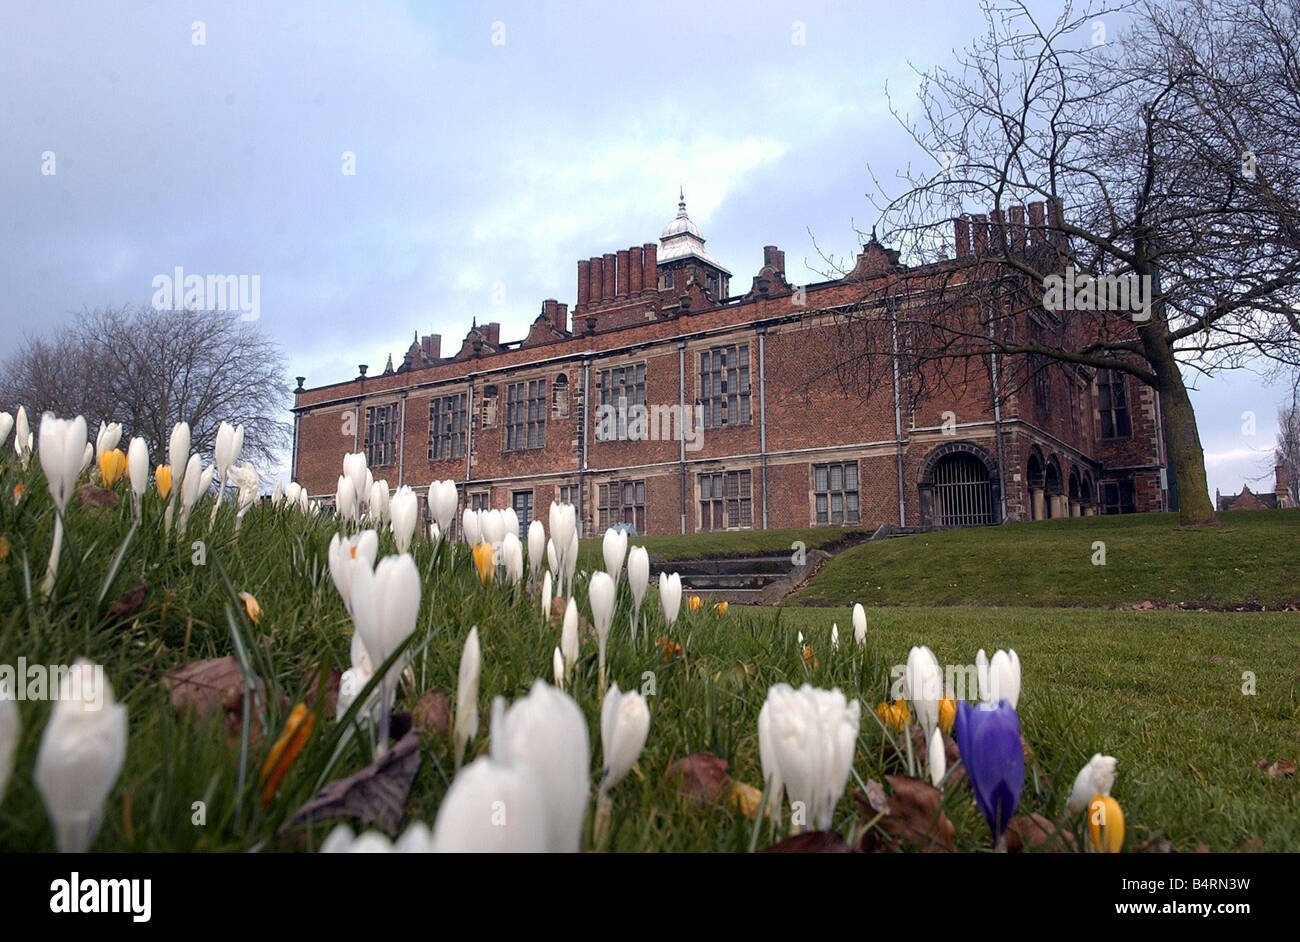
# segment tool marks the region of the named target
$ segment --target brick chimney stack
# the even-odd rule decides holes
[[[589,284],[587,302],[589,306],[601,301],[603,285],[603,272],[604,260],[599,257],[592,257],[589,262]]]
[[[780,250],[777,246],[764,246],[764,267],[770,267],[784,276],[785,270],[785,261],[784,252]]]
[[[590,260],[579,260],[577,264],[578,272],[578,276],[577,299],[575,307],[579,309],[584,307],[588,304],[589,298],[590,276]]]
[[[643,255],[643,292],[657,292],[658,288],[657,265],[657,243],[646,243],[642,245]]]
[[[1031,244],[1036,246],[1045,243],[1044,221],[1045,205],[1042,201],[1032,202],[1028,205]]]
[[[1288,490],[1287,467],[1282,463],[1278,463],[1275,467],[1275,494],[1278,499],[1278,506],[1281,507],[1287,506]]]
[[[959,259],[969,257],[971,253],[970,240],[970,223],[965,217],[958,217],[954,219],[955,257]]]
[[[567,332],[568,328],[568,307],[567,303],[558,303],[556,309],[553,321],[554,326],[562,332]]]
[[[625,249],[617,252],[617,274],[615,295],[619,298],[626,298],[629,293],[630,278],[629,271],[629,250]]]
[[[1020,205],[1010,207],[1010,221],[1009,232],[1010,246],[1013,251],[1023,250],[1025,246],[1025,208]]]
[[[423,354],[427,359],[432,360],[440,359],[440,346],[441,338],[440,334],[432,334],[421,337],[421,350]]]
[[[644,256],[642,246],[633,246],[628,251],[628,294],[632,296],[640,295],[644,286]]]
[[[491,322],[481,329],[486,341],[494,347],[499,345],[500,325],[498,322]]]
[[[601,301],[607,301],[615,298],[616,274],[616,255],[612,253],[605,253],[603,259]]]
[[[972,219],[972,247],[974,256],[982,256],[986,254],[988,246],[988,227],[986,214],[973,214]]]

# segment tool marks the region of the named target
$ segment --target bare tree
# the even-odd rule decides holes
[[[1279,430],[1273,465],[1282,467],[1286,476],[1287,495],[1291,506],[1300,506],[1300,372],[1293,378],[1293,386],[1290,398],[1279,410],[1278,418]]]
[[[877,197],[885,239],[902,253],[896,298],[882,307],[878,297],[843,314],[841,374],[877,388],[899,342],[908,357],[914,396],[959,381],[970,371],[1006,359],[1004,396],[1050,369],[1121,371],[1156,390],[1185,525],[1213,522],[1202,448],[1184,376],[1186,370],[1207,374],[1268,360],[1276,366],[1300,362],[1300,84],[1300,9],[1295,0],[1182,0],[1068,7],[1052,22],[1042,24],[1021,2],[992,0],[984,5],[988,31],[949,67],[923,71],[917,118],[895,113],[934,167],[901,173],[901,195]],[[1151,289],[1142,311],[1078,310],[1044,295],[1052,275],[1122,276]],[[1046,218],[1025,220],[1023,206],[1047,204]],[[954,229],[952,220],[978,213]]]
[[[8,410],[23,404],[34,417],[47,409],[61,415],[84,414],[93,431],[101,420],[122,422],[125,436],[143,435],[153,456],[161,456],[174,422],[189,422],[195,452],[211,452],[220,421],[245,425],[243,457],[263,469],[269,468],[287,443],[289,425],[281,418],[290,398],[279,348],[250,322],[244,322],[227,312],[169,311],[142,306],[137,309],[106,308],[84,313],[50,339],[28,336],[19,351],[6,362],[0,377],[0,401]]]

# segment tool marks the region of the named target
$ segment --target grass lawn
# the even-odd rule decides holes
[[[686,754],[707,750],[726,761],[736,781],[762,786],[755,723],[769,686],[780,681],[838,687],[862,702],[861,733],[849,787],[901,769],[902,761],[871,713],[912,644],[929,644],[943,663],[972,663],[976,648],[1015,647],[1025,666],[1020,723],[1035,754],[1020,809],[1059,818],[1075,771],[1097,750],[1118,756],[1121,771],[1115,794],[1128,816],[1128,849],[1146,841],[1167,841],[1176,849],[1230,850],[1253,838],[1266,850],[1300,850],[1297,781],[1255,769],[1257,759],[1297,758],[1297,619],[1295,614],[1156,612],[971,607],[883,607],[868,596],[869,640],[865,649],[852,648],[848,608],[796,608],[689,612],[667,633],[651,589],[646,640],[628,638],[629,597],[624,585],[609,646],[609,679],[647,692],[653,718],[648,743],[634,772],[614,790],[612,848],[631,851],[745,851],[771,834],[726,804],[701,807],[681,796],[666,770]],[[209,535],[205,502],[185,535],[164,535],[159,500],[150,493],[142,526],[132,531],[128,500],[113,508],[71,507],[62,567],[51,599],[35,594],[49,552],[53,513],[37,464],[23,472],[9,463],[0,467],[6,496],[20,480],[27,488],[20,500],[0,499],[0,663],[67,663],[81,655],[100,663],[129,715],[130,733],[124,767],[107,800],[96,851],[309,850],[329,831],[330,823],[281,832],[280,824],[326,781],[360,772],[374,757],[367,735],[357,735],[335,753],[329,739],[339,728],[327,710],[270,802],[260,801],[259,773],[292,703],[308,702],[308,679],[323,666],[346,666],[352,627],[325,564],[334,522],[261,506],[250,511],[236,540],[228,503]],[[455,555],[419,539],[412,549],[424,588],[413,657],[415,682],[399,691],[398,709],[410,709],[427,690],[454,695],[461,648],[472,625],[482,633],[481,728],[469,747],[472,757],[487,752],[491,699],[521,697],[536,677],[548,678],[560,631],[543,620],[536,599],[502,584],[480,585],[463,547]],[[206,723],[176,714],[159,679],[164,672],[197,659],[232,654],[236,634],[246,643],[253,671],[269,692],[258,714],[269,734],[250,737],[245,774],[220,716]],[[49,851],[54,841],[31,774],[50,703],[34,698],[18,703],[22,727],[7,790],[0,799],[0,851]],[[451,779],[452,747],[446,736],[428,736],[403,820],[433,820]],[[1127,525],[1165,535],[1141,538],[1112,521],[1095,522],[1119,535],[1106,572],[1118,575],[1143,541],[1169,555],[1196,537],[1155,520]],[[594,639],[585,635],[573,693],[589,724],[593,781],[602,769]],[[962,850],[986,848],[989,836],[965,787],[946,790],[944,804]],[[1256,529],[1275,551],[1288,531],[1232,521],[1217,534],[1245,548]],[[149,588],[138,611],[119,619],[111,607],[142,580]],[[864,819],[847,793],[834,820],[847,835]],[[1064,522],[1017,531],[1077,541]],[[685,651],[664,661],[653,641],[669,632]],[[256,624],[245,613],[237,592],[252,592],[264,612]],[[1276,592],[1284,561],[1258,552]],[[1018,532],[1007,529],[944,535],[958,542]],[[748,535],[758,544],[788,545],[787,534]],[[1242,671],[1255,672],[1258,695],[1241,694]],[[828,646],[831,620],[841,625],[842,650]],[[795,639],[801,629],[814,647],[807,664]],[[895,554],[908,540],[902,539],[866,548]],[[1206,574],[1206,591],[1235,584]],[[379,555],[395,552],[391,534],[383,534]],[[204,802],[206,820],[195,824],[195,802]],[[1257,571],[1253,557],[1237,561],[1245,572]],[[580,609],[587,615],[585,583],[579,582]]]
[[[1264,606],[1270,609],[1300,604],[1300,508],[1280,511],[1244,511],[1224,513],[1217,528],[1179,529],[1175,513],[1075,518],[915,535],[857,545],[830,559],[807,585],[787,599],[788,604],[841,605],[859,601],[866,605],[1020,605],[1112,607],[1149,601],[1161,606],[1183,603],[1192,607]],[[1093,565],[1097,541],[1105,544],[1105,565]]]

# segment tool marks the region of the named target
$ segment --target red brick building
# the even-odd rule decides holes
[[[515,506],[523,526],[556,499],[577,504],[585,532],[628,521],[642,534],[827,525],[964,526],[1072,515],[1164,509],[1164,453],[1157,400],[1152,390],[1121,374],[1054,365],[1017,391],[999,390],[997,369],[956,389],[911,402],[899,394],[900,380],[863,403],[824,376],[839,349],[837,313],[918,274],[872,238],[844,278],[796,287],[787,280],[783,251],[764,246],[762,264],[745,290],[733,293],[730,272],[711,256],[683,201],[659,240],[578,261],[575,306],[548,299],[523,340],[504,341],[497,323],[472,326],[458,347],[443,350],[441,335],[417,336],[398,366],[331,385],[296,389],[293,475],[315,497],[332,498],[344,453],[364,449],[375,477],[423,490],[432,479],[456,479],[469,506]],[[988,224],[979,216],[956,222],[957,262],[981,250]],[[1025,245],[1047,241],[1042,203],[1013,209]]]

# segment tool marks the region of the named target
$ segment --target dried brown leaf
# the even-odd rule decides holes
[[[1054,823],[1041,814],[1034,813],[1029,815],[1015,817],[1009,822],[1006,836],[1007,850],[1012,853],[1027,850],[1043,852],[1077,852],[1078,848],[1074,835],[1068,831],[1057,827]]]
[[[727,762],[707,752],[690,754],[669,766],[665,774],[667,780],[680,779],[679,793],[701,804],[710,804],[718,801],[725,795],[732,782],[731,776],[727,773]]]
[[[760,849],[759,853],[854,853],[853,848],[848,845],[837,830],[806,832],[792,836],[772,845]]]
[[[110,618],[114,623],[128,620],[136,615],[143,606],[149,587],[146,581],[142,580],[135,587],[121,597],[111,606],[109,614]]]
[[[86,507],[118,507],[119,500],[115,492],[90,484],[84,484],[77,490],[77,498],[79,506]]]
[[[377,761],[351,776],[328,783],[311,799],[298,809],[282,827],[281,831],[308,821],[339,817],[349,817],[357,820],[364,826],[375,826],[391,835],[396,833],[404,813],[411,786],[420,764],[419,735],[413,729]]]
[[[885,779],[892,791],[887,803],[888,810],[871,827],[865,828],[859,838],[858,845],[860,850],[894,852],[904,849],[913,849],[925,852],[950,852],[954,850],[955,827],[942,811],[942,793],[927,782],[903,776],[887,775]],[[860,803],[868,801],[858,792],[854,792]],[[879,809],[874,809],[874,814],[880,814]]]
[[[416,704],[413,713],[413,724],[426,735],[444,737],[450,735],[451,725],[450,697],[442,691],[432,690],[425,693]]]

